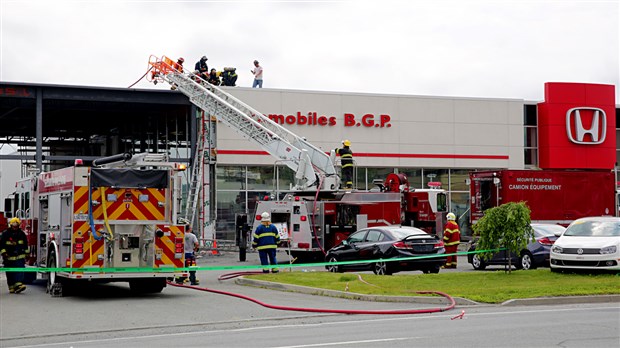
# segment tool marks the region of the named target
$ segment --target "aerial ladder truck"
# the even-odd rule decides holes
[[[193,73],[183,73],[171,58],[151,56],[149,63],[152,82],[166,82],[187,96],[192,103],[209,115],[213,116],[247,139],[255,143],[295,172],[295,184],[292,191],[279,201],[267,200],[258,202],[256,212],[249,222],[247,216],[237,221],[237,229],[244,235],[259,224],[261,212],[270,212],[273,222],[278,226],[282,239],[286,240],[289,251],[295,258],[313,260],[320,259],[325,250],[335,245],[357,229],[372,226],[399,224],[413,225],[426,229],[432,233],[441,233],[441,227],[447,207],[445,191],[441,189],[410,189],[405,174],[390,174],[377,192],[339,192],[340,178],[336,172],[334,151],[327,153],[273,121],[264,115],[218,87],[210,84]],[[198,143],[186,211],[189,221],[193,223],[198,211],[206,207],[204,200],[207,194],[198,194],[200,188],[207,186],[201,178],[208,178],[204,171],[210,170],[205,161],[205,155],[208,151],[208,141],[201,136]],[[204,117],[201,123],[202,135],[209,126],[210,117]],[[247,247],[247,238],[242,238],[239,248]],[[198,206],[198,196],[204,197],[202,207]]]

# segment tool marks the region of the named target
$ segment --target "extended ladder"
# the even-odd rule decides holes
[[[190,184],[185,209],[185,215],[191,225],[193,223],[197,213],[203,179],[204,157],[204,140],[203,129],[204,125],[201,119],[200,126],[200,130],[197,145],[190,178]]]
[[[339,179],[334,164],[333,159],[322,150],[309,143],[303,138],[296,135],[267,117],[216,86],[210,84],[191,73],[187,75],[174,68],[175,64],[170,58],[166,57],[159,58],[152,56],[149,63],[152,68],[152,78],[156,80],[165,81],[189,97],[191,102],[209,114],[213,115],[244,137],[257,143],[266,151],[284,163],[296,173],[295,189],[302,190],[314,189],[335,190],[339,188]]]

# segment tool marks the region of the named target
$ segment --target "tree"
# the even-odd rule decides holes
[[[534,240],[534,235],[531,227],[530,210],[525,202],[511,202],[486,210],[484,215],[473,227],[474,233],[480,237],[476,245],[476,250],[492,250],[500,248],[505,248],[507,253],[512,253],[519,255],[521,250],[525,249],[530,242]],[[495,253],[489,251],[479,254],[482,259],[488,259]],[[509,256],[508,267],[510,273],[512,268],[511,258]]]

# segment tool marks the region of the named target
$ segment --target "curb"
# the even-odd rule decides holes
[[[357,300],[379,302],[394,302],[428,304],[440,304],[445,303],[445,299],[441,297],[421,296],[396,296],[374,295],[361,294],[334,290],[316,288],[258,280],[248,279],[244,277],[235,279],[235,284],[247,286],[251,286],[281,291],[295,292],[304,294],[342,298]],[[548,297],[521,299],[514,299],[506,301],[500,304],[482,303],[459,297],[453,297],[457,305],[462,306],[522,306],[570,304],[593,303],[620,303],[620,295],[598,295],[596,296],[580,296]]]

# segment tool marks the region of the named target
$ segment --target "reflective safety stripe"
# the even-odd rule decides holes
[[[445,246],[449,246],[461,244],[460,243],[459,241],[455,241],[455,242],[444,243]]]
[[[342,168],[351,167],[354,165],[351,163],[347,164],[343,164],[342,167]]]
[[[27,256],[24,254],[21,255],[8,257],[7,260],[12,261],[20,259],[23,259]]]
[[[262,245],[264,246],[260,246],[255,249],[259,250],[272,249],[277,248],[277,245]]]
[[[266,232],[268,233],[263,233],[258,235],[256,234],[253,235],[253,238],[272,237],[275,237],[279,235],[273,232]]]
[[[13,241],[9,240],[4,243],[7,245],[17,245],[17,243]]]

